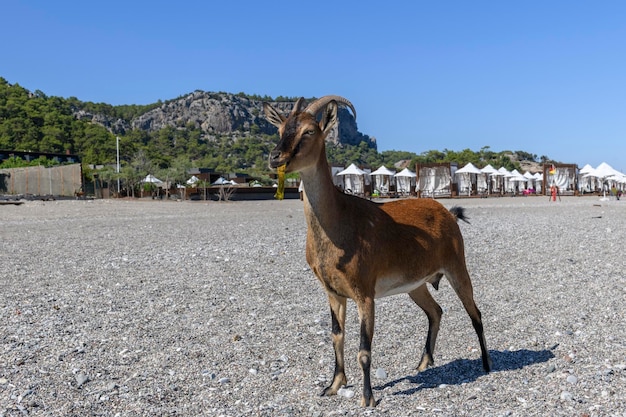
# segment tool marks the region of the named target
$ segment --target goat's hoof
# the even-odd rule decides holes
[[[361,407],[376,407],[377,403],[372,395],[368,398],[364,397],[361,398]]]
[[[337,389],[334,389],[333,386],[330,386],[323,389],[320,395],[321,397],[328,396],[332,396],[337,394]]]
[[[434,365],[434,361],[431,359],[422,359],[420,362],[419,366],[417,367],[417,371],[420,372],[424,371],[428,368]]]

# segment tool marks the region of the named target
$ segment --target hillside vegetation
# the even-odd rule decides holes
[[[103,103],[83,102],[74,97],[66,98],[50,96],[39,90],[32,92],[17,84],[11,84],[0,76],[0,149],[78,154],[86,165],[113,165],[116,161],[116,137],[119,137],[120,157],[123,168],[128,171],[146,170],[152,173],[167,171],[183,172],[191,166],[209,168],[222,173],[243,172],[259,178],[268,177],[267,159],[269,152],[278,141],[276,129],[263,118],[261,103],[269,100],[288,112],[296,99],[281,97],[277,98],[197,91],[172,100],[145,105],[130,105],[114,106]],[[347,110],[341,110],[338,130],[328,138],[327,153],[331,163],[341,165],[352,163],[376,168],[380,165],[414,168],[414,163],[455,162],[462,166],[469,161],[481,167],[489,163],[496,167],[519,168],[522,161],[531,163],[546,162],[550,159],[520,151],[493,152],[488,145],[477,151],[428,150],[420,154],[394,150],[378,152],[376,140],[358,131],[355,121]],[[14,160],[3,162],[5,166],[20,163]]]

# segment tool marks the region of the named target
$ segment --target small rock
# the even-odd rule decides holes
[[[382,368],[377,368],[375,372],[375,377],[380,379],[384,379],[387,378],[387,374],[385,370]]]
[[[221,377],[223,378],[220,378],[218,382],[221,384],[226,384],[230,382],[230,378],[226,377]]]
[[[86,374],[82,373],[77,373],[79,374],[76,374],[75,378],[77,385],[79,388],[83,385],[89,381],[89,377]]]
[[[567,382],[571,384],[576,384],[578,382],[578,378],[574,375],[569,375],[566,379]]]
[[[216,374],[207,370],[202,371],[202,377],[207,377],[211,380],[213,380],[217,378]]]
[[[337,396],[338,395],[342,396],[346,398],[350,398],[354,397],[355,393],[354,391],[346,388],[341,387],[337,392]]]
[[[573,400],[573,396],[570,392],[566,391],[563,391],[560,395],[560,399],[565,401],[569,401]]]
[[[257,375],[258,372],[257,369],[253,368],[250,368],[249,371],[249,373],[253,375]]]

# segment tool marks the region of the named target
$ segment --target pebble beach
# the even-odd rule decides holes
[[[438,290],[429,289],[444,311],[432,367],[420,373],[416,371],[426,337],[427,319],[406,294],[378,299],[372,356],[372,382],[377,408],[360,408],[361,375],[357,362],[359,324],[354,303],[349,300],[345,349],[348,383],[335,397],[318,396],[330,382],[334,367],[329,310],[325,294],[305,261],[306,226],[301,201],[182,202],[145,200],[102,200],[30,201],[18,206],[0,206],[0,416],[443,416],[626,416],[626,201],[604,200],[597,197],[563,197],[555,203],[541,196],[438,200],[446,207],[463,206],[471,224],[460,223],[465,242],[467,262],[493,363],[493,371],[486,375],[482,369],[477,338],[462,305],[444,278]]]

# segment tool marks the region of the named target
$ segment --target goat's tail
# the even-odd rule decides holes
[[[466,217],[464,208],[457,206],[453,206],[450,210],[451,213],[455,216],[457,220],[461,220],[469,224],[468,217]]]

